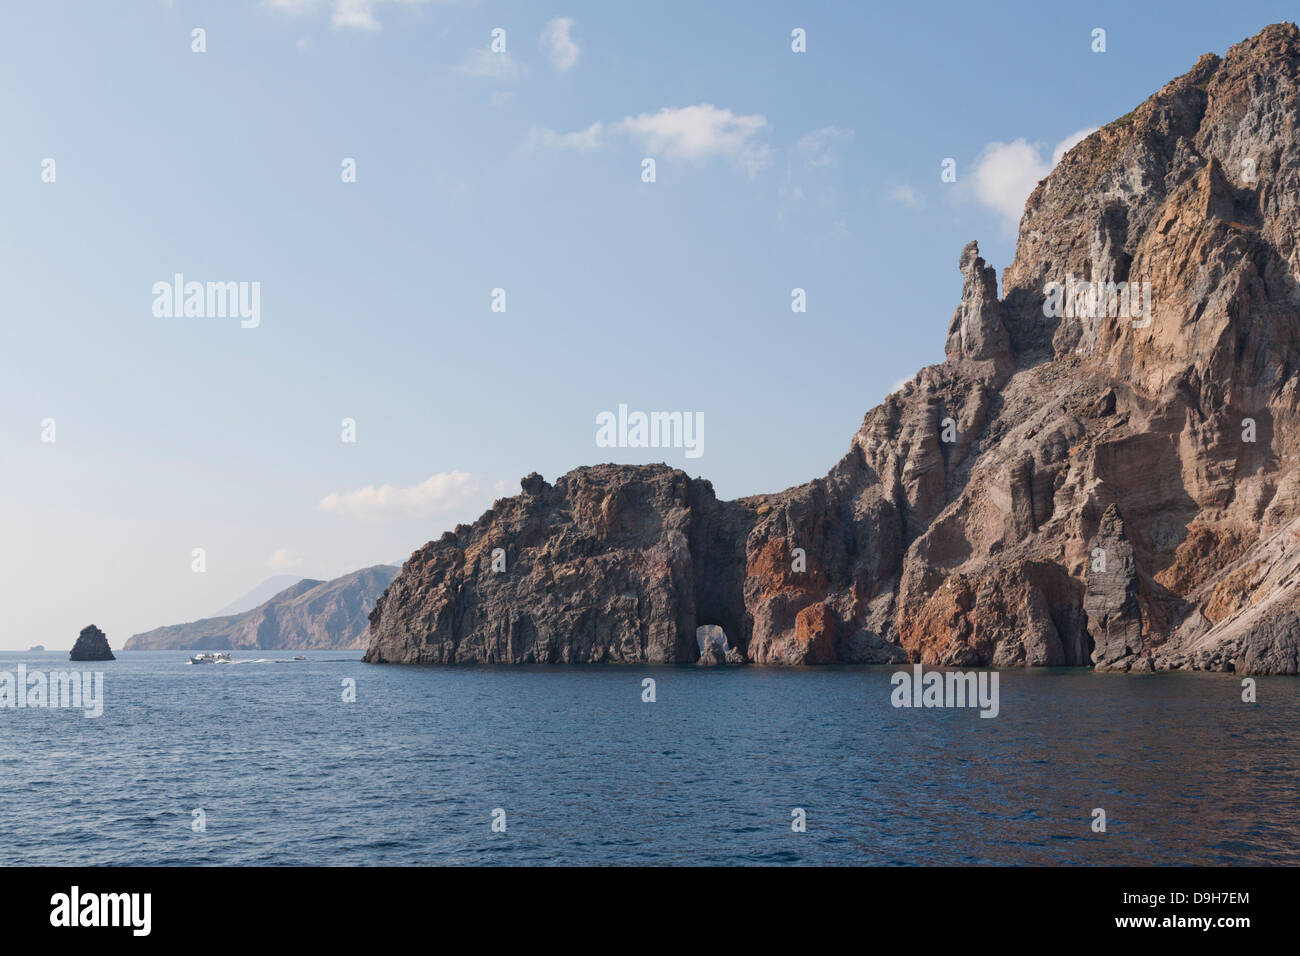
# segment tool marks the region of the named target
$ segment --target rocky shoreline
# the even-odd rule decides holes
[[[972,241],[958,257],[964,292],[948,328],[945,362],[923,369],[865,417],[845,456],[823,477],[776,494],[720,502],[709,483],[664,465],[579,467],[550,484],[535,473],[522,480],[520,493],[414,552],[371,613],[367,661],[414,663],[691,663],[700,658],[696,627],[720,625],[739,658],[757,664],[920,663],[932,666],[1088,666],[1111,671],[1210,670],[1294,675],[1300,667],[1300,204],[1300,30],[1283,23],[1231,48],[1223,58],[1209,54],[1134,110],[1075,145],[1030,196],[1021,222],[1016,256],[999,281]],[[1124,295],[1120,308],[1096,308],[1097,291]]]

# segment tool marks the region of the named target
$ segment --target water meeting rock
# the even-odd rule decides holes
[[[865,416],[844,457],[822,477],[778,493],[722,502],[708,482],[663,465],[580,467],[550,484],[531,474],[522,491],[414,553],[370,615],[369,662],[695,662],[697,626],[716,623],[746,661],[784,665],[911,661],[933,666],[1088,666],[1121,671],[1192,669],[1294,674],[1300,666],[1300,227],[1300,30],[1280,23],[1233,47],[1222,57],[1208,54],[1129,113],[1089,135],[1067,152],[1026,202],[1015,257],[998,282],[972,242],[959,255],[962,298],[947,328],[944,363],[922,369]]]

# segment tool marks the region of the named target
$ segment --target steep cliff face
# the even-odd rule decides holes
[[[380,564],[327,581],[302,579],[252,610],[243,613],[158,628],[129,638],[124,650],[165,650],[180,649],[219,650],[256,649],[364,649],[368,635],[368,616],[377,598],[397,574],[397,568]]]
[[[744,633],[743,542],[754,517],[746,504],[718,502],[709,484],[662,465],[633,468],[605,465],[575,470],[551,485],[535,474],[523,479],[523,495],[499,501],[471,527],[463,526],[415,552],[371,613],[371,647],[366,660],[449,663],[465,661],[567,663],[694,661],[698,655],[696,625],[720,624],[729,636]]]
[[[550,486],[534,475],[524,480],[522,493],[415,553],[371,614],[371,661],[694,661],[696,625],[718,623],[749,661],[777,664],[918,661],[934,665],[1089,665],[1112,670],[1198,668],[1294,674],[1300,666],[1300,51],[1300,30],[1274,25],[1220,57],[1208,55],[1132,112],[1075,145],[1026,202],[1015,259],[1003,274],[1003,295],[974,242],[960,253],[963,295],[948,330],[945,363],[925,369],[866,416],[845,457],[824,477],[777,494],[720,503],[708,483],[663,466],[579,468]]]

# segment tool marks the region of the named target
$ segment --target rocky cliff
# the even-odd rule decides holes
[[[124,650],[189,650],[356,649],[365,648],[368,631],[367,617],[377,598],[395,577],[398,568],[382,564],[324,582],[304,578],[255,608],[244,613],[159,628],[129,638]]]
[[[70,661],[110,661],[115,660],[105,633],[93,624],[82,629],[70,653]]]
[[[844,457],[826,476],[777,494],[719,502],[709,483],[661,465],[581,467],[550,484],[531,474],[516,496],[414,553],[372,612],[368,660],[412,662],[685,662],[697,660],[696,626],[716,623],[748,661],[773,664],[918,661],[933,665],[1089,665],[1108,670],[1195,668],[1295,674],[1300,658],[1300,30],[1274,25],[1219,57],[1209,54],[1130,113],[1078,143],[1030,196],[1021,222],[1016,255],[999,282],[972,242],[960,254],[963,295],[948,329],[945,363],[926,368],[866,416]]]

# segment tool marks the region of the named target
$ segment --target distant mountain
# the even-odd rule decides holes
[[[214,612],[213,617],[237,615],[258,607],[287,588],[303,580],[302,576],[285,574],[272,576],[236,600]]]
[[[325,582],[307,579],[294,583],[255,608],[245,612],[159,628],[130,637],[124,650],[240,650],[365,649],[368,635],[368,614],[399,570],[395,566],[377,565]]]

